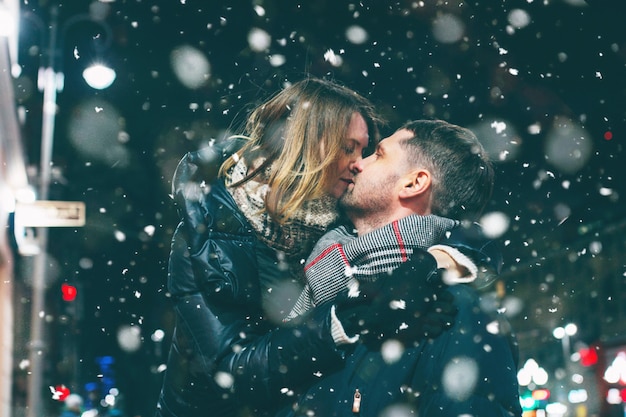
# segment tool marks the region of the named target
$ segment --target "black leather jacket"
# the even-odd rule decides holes
[[[174,234],[170,253],[168,288],[173,298],[176,315],[176,324],[156,416],[166,417],[271,415],[281,402],[292,397],[299,387],[308,385],[321,374],[337,369],[342,364],[341,353],[336,347],[330,332],[330,306],[320,306],[307,322],[291,328],[281,328],[266,318],[262,306],[264,295],[276,289],[284,282],[292,285],[295,279],[289,271],[278,267],[278,254],[255,238],[254,231],[217,175],[217,171],[224,157],[231,154],[236,143],[231,142],[221,146],[214,146],[186,155],[179,164],[173,182],[173,194],[181,220]]]
[[[469,285],[460,284],[447,288],[454,296],[458,312],[454,326],[436,338],[405,349],[400,357],[392,360],[382,354],[379,348],[370,348],[365,344],[356,344],[346,358],[345,366],[339,371],[319,380],[300,396],[296,406],[285,407],[277,416],[284,417],[303,417],[310,416],[341,417],[345,416],[374,417],[389,415],[440,417],[472,416],[477,417],[522,417],[522,411],[519,400],[519,386],[517,380],[517,347],[514,338],[509,332],[508,324],[502,315],[481,305],[477,291]],[[358,395],[359,413],[352,413],[356,395]]]

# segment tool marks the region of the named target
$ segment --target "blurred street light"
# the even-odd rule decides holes
[[[544,368],[540,367],[536,360],[531,358],[526,361],[523,367],[519,370],[517,375],[518,383],[522,386],[528,386],[532,384],[530,383],[540,386],[547,384],[549,377],[547,372]]]
[[[564,384],[558,394],[558,399],[565,404],[567,400],[569,390],[571,386],[570,377],[571,379],[573,374],[572,369],[572,361],[571,342],[570,338],[576,334],[578,330],[576,324],[570,323],[562,327],[558,327],[553,330],[553,336],[557,339],[561,341],[564,371],[566,376],[565,386]]]
[[[83,77],[89,86],[95,89],[101,90],[109,87],[114,81],[116,77],[115,71],[103,64],[97,63],[86,68],[83,72]]]
[[[553,335],[556,339],[560,339],[562,344],[563,356],[565,363],[566,369],[571,359],[571,346],[570,337],[575,335],[578,331],[576,324],[570,323],[563,327],[558,327],[553,330]]]

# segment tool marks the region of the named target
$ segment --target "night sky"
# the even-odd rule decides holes
[[[82,362],[76,387],[99,378],[93,357],[112,354],[119,365],[116,374],[131,415],[151,415],[160,383],[158,366],[164,362],[173,319],[166,291],[168,243],[177,222],[169,195],[173,170],[184,153],[223,137],[230,127],[240,122],[249,108],[285,84],[309,75],[330,77],[368,96],[390,121],[383,134],[388,134],[406,120],[432,116],[471,128],[490,145],[498,175],[493,201],[487,212],[503,213],[510,223],[503,236],[506,271],[527,264],[624,218],[624,143],[626,136],[626,37],[619,7],[606,1],[559,0],[543,1],[344,1],[340,0],[172,1],[120,0],[97,5],[110,9],[104,22],[111,30],[110,45],[103,47],[104,32],[96,25],[81,22],[65,31],[58,57],[66,76],[64,91],[59,94],[54,154],[55,177],[50,199],[85,201],[87,208],[87,225],[80,229],[52,229],[49,251],[59,262],[59,272],[49,292],[50,303],[62,313],[65,306],[55,288],[65,281],[78,286],[82,309],[75,328],[52,327],[76,340]],[[30,164],[38,165],[41,115],[41,94],[35,89],[37,69],[46,53],[38,34],[23,23],[19,55],[24,74],[15,82],[18,104],[27,111],[22,131]],[[112,87],[96,93],[80,77],[81,68],[100,52],[119,74]],[[139,327],[144,341],[139,349],[119,347],[117,332],[124,324]],[[192,86],[183,76],[185,68],[192,73],[202,55],[210,66],[203,82]],[[86,2],[60,2],[60,22],[89,11]],[[51,1],[28,1],[21,6],[47,22]],[[156,329],[167,331],[161,346],[150,339]],[[60,383],[64,375],[49,371],[50,384]],[[60,349],[52,349],[51,356],[60,361]]]

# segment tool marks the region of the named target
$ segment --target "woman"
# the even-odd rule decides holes
[[[181,220],[173,238],[169,267],[169,290],[174,300],[177,320],[157,414],[161,416],[231,416],[268,414],[301,387],[341,365],[342,352],[332,335],[342,332],[331,319],[331,305],[319,306],[306,323],[288,328],[278,328],[278,322],[291,308],[302,287],[302,263],[317,240],[337,217],[335,202],[352,180],[352,166],[367,148],[377,144],[379,119],[369,101],[350,90],[331,82],[317,79],[307,79],[289,86],[252,112],[241,135],[185,156],[180,163],[173,180],[173,193]]]

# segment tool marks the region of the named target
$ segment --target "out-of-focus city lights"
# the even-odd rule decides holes
[[[63,283],[61,287],[63,300],[67,302],[73,301],[76,299],[77,295],[77,290],[75,286],[69,284]]]
[[[537,385],[544,385],[548,382],[549,378],[548,372],[544,368],[540,367],[536,360],[531,358],[527,360],[523,367],[519,370],[517,375],[519,386],[527,386],[533,383]]]
[[[553,330],[553,336],[558,339],[562,339],[566,336],[572,336],[576,334],[578,329],[576,325],[572,323],[568,323],[565,327],[558,327]]]
[[[89,86],[95,89],[101,90],[110,87],[115,80],[116,76],[116,72],[111,68],[103,64],[95,64],[90,66],[83,71],[83,77]]]
[[[607,368],[604,374],[604,379],[609,383],[615,384],[620,382],[626,385],[626,352],[619,352],[611,364]]]
[[[537,369],[535,373],[533,373],[532,379],[535,384],[539,385],[543,385],[547,383],[549,378],[549,376],[546,370],[541,367]]]
[[[592,347],[584,348],[579,349],[579,353],[580,357],[581,365],[588,367],[597,364],[599,357],[596,349],[593,345]]]
[[[539,390],[535,390],[532,392],[532,396],[535,400],[544,401],[542,400],[547,400],[550,396],[550,391],[546,389],[537,389]]]
[[[567,411],[567,406],[564,404],[558,402],[554,402],[546,405],[546,413],[551,417],[559,417],[565,415]]]
[[[565,329],[562,327],[558,327],[553,330],[553,336],[558,339],[562,339],[565,335]]]
[[[620,390],[615,388],[612,388],[608,390],[608,391],[606,399],[607,403],[612,404],[620,404],[622,403],[622,399]]]
[[[295,80],[290,72],[323,72],[367,94],[396,121],[416,113],[470,124],[496,165],[502,186],[480,222],[488,238],[503,239],[504,248],[512,254],[505,264],[506,277],[489,301],[492,308],[511,320],[511,331],[518,332],[521,358],[530,358],[516,376],[537,417],[577,416],[598,414],[596,409],[609,403],[626,407],[626,357],[619,320],[623,311],[621,284],[626,275],[620,262],[611,262],[623,240],[607,238],[616,230],[610,207],[625,195],[612,166],[620,157],[621,120],[614,117],[615,103],[601,88],[616,89],[607,63],[620,45],[616,40],[607,51],[594,49],[597,42],[578,42],[579,48],[551,41],[551,25],[543,25],[554,8],[565,14],[557,34],[573,31],[575,41],[592,32],[592,17],[601,1],[575,0],[519,2],[481,14],[481,7],[439,7],[423,2],[394,2],[381,13],[372,5],[351,2],[352,19],[316,27],[319,11],[329,15],[319,4],[308,11],[306,2],[297,4],[298,24],[282,26],[284,9],[263,1],[244,7],[254,14],[241,13],[235,1],[217,13],[209,3],[191,14],[188,0],[147,7],[145,16],[109,0],[93,1],[87,14],[65,1],[58,23],[58,37],[46,42],[54,26],[45,21],[36,33],[12,20],[6,8],[18,0],[0,1],[0,35],[22,28],[20,50],[25,62],[10,67],[15,80],[19,119],[27,135],[39,127],[42,102],[38,99],[34,60],[44,68],[50,57],[52,77],[41,78],[48,91],[62,93],[61,61],[66,55],[62,44],[71,22],[105,23],[108,14],[94,15],[94,7],[107,4],[118,10],[111,14],[115,37],[105,31],[91,32],[97,42],[102,35],[123,47],[117,53],[131,52],[108,84],[102,81],[103,67],[84,70],[83,76],[91,87],[101,89],[113,85],[133,93],[116,107],[117,94],[84,94],[83,88],[69,88],[67,101],[44,100],[45,113],[62,118],[62,138],[59,163],[48,160],[41,166],[52,167],[53,197],[79,192],[92,206],[88,229],[74,231],[68,243],[81,242],[81,247],[46,273],[46,288],[51,288],[56,304],[45,309],[46,324],[60,317],[72,318],[59,327],[65,333],[84,323],[80,337],[89,342],[74,350],[69,339],[43,339],[70,353],[58,369],[74,366],[73,379],[83,379],[83,368],[102,338],[117,340],[122,356],[151,349],[146,365],[134,364],[150,377],[165,372],[169,329],[143,330],[146,311],[160,313],[166,282],[167,234],[174,225],[163,207],[170,202],[168,181],[182,151],[218,141],[230,128],[231,116],[258,97],[257,88],[268,94],[275,84],[286,85]],[[52,254],[66,245],[55,244],[50,252],[37,242],[37,230],[18,226],[13,232],[26,275],[33,262],[24,255],[44,254],[57,263]],[[447,369],[445,389],[461,399],[468,394],[477,375],[469,361]],[[0,191],[5,211],[37,198],[35,189]],[[77,284],[81,294],[72,305],[60,301],[59,288],[64,280]],[[18,349],[17,374],[37,375],[37,363]],[[401,359],[403,346],[388,342],[380,352],[389,364]],[[215,382],[224,389],[233,388],[234,375],[218,372]],[[504,320],[485,324],[492,334],[510,331]],[[28,14],[38,10],[49,20],[48,7],[21,1]],[[546,45],[538,65],[531,58],[534,40]],[[554,404],[531,398],[544,388],[552,391]],[[117,406],[135,403],[130,383]],[[146,160],[158,162],[160,173],[139,169]],[[29,177],[48,186],[31,160]],[[114,187],[99,187],[108,179],[100,170],[111,170]],[[63,299],[76,296],[76,288],[66,284]],[[590,25],[568,27],[580,14]],[[68,86],[86,86],[68,72]],[[203,199],[210,187],[194,190],[194,198]],[[86,26],[73,33],[72,42],[86,34]],[[553,84],[577,79],[573,89]],[[115,406],[115,394],[108,392],[105,405]],[[579,66],[583,49],[591,67]],[[28,300],[16,292],[19,311]],[[33,288],[31,276],[25,276],[25,292]],[[588,102],[569,102],[579,92]],[[142,218],[136,222],[125,221],[136,213]],[[589,8],[572,13],[572,5]],[[494,49],[495,61],[483,51]],[[161,325],[172,325],[168,313]],[[129,370],[117,367],[121,379]],[[493,30],[484,34],[476,23]],[[84,66],[82,59],[66,66]],[[280,292],[299,294],[289,287]],[[483,17],[495,17],[484,26]],[[35,144],[40,138],[23,138]],[[279,308],[271,316],[281,318]],[[39,158],[36,150],[28,157]]]
[[[588,400],[588,394],[586,390],[584,389],[574,389],[576,390],[571,390],[568,395],[568,399],[570,403],[574,404],[583,403]]]

